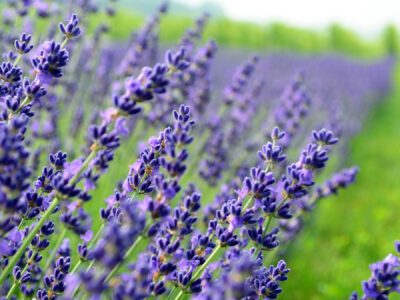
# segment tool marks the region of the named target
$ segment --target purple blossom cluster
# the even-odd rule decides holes
[[[396,255],[391,254],[387,255],[385,259],[372,264],[369,266],[371,271],[371,277],[367,281],[363,281],[362,284],[363,295],[360,297],[357,292],[353,292],[349,299],[354,300],[363,299],[373,299],[384,300],[389,299],[389,295],[396,293],[400,293],[400,278],[399,280],[400,270],[399,254],[400,252],[400,241],[395,242]]]
[[[298,236],[304,223],[303,214],[312,211],[321,200],[339,192],[354,182],[358,171],[356,167],[341,169],[327,179],[323,172],[332,156],[338,157],[338,168],[344,167],[347,142],[358,130],[370,105],[390,90],[391,60],[372,63],[367,66],[334,58],[323,63],[335,64],[337,73],[333,78],[315,74],[315,59],[293,60],[286,57],[290,71],[261,55],[252,55],[234,69],[235,56],[218,59],[217,44],[211,40],[203,42],[202,37],[209,15],[203,15],[184,34],[176,46],[159,55],[160,19],[167,13],[168,5],[163,3],[125,45],[110,46],[105,42],[108,26],[100,25],[92,36],[87,34],[91,15],[104,8],[109,19],[116,14],[114,0],[107,1],[106,7],[96,7],[95,1],[70,1],[68,8],[59,2],[35,1],[10,1],[3,10],[0,51],[4,52],[0,73],[0,299],[187,299],[275,299],[284,291],[284,282],[290,278],[290,270],[283,258],[287,243]],[[398,258],[389,255],[384,261],[371,266],[372,278],[363,284],[365,298],[386,299],[389,293],[398,291]],[[68,9],[80,14],[69,13],[64,23],[52,24],[46,35],[34,30],[33,18],[61,20]],[[298,65],[306,70],[290,78]],[[360,106],[364,109],[356,121],[353,116]],[[114,167],[125,171],[125,176],[120,178]]]

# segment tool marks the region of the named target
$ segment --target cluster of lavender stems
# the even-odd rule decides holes
[[[321,76],[313,75],[314,60],[300,62],[312,78],[309,82],[303,71],[295,73],[299,62],[284,57],[292,66],[286,75],[283,66],[270,79],[262,70],[271,62],[261,55],[218,60],[219,49],[214,41],[201,42],[209,16],[204,14],[184,34],[176,46],[164,51],[163,46],[158,44],[161,18],[167,13],[168,5],[164,2],[126,44],[109,46],[106,42],[107,25],[101,24],[92,36],[88,35],[89,17],[100,9],[91,1],[71,1],[65,4],[43,1],[10,1],[3,10],[0,51],[4,53],[0,71],[0,298],[5,299],[225,299],[275,299],[281,294],[291,272],[284,260],[286,245],[298,237],[305,223],[303,215],[316,207],[319,202],[355,182],[357,167],[343,168],[348,140],[358,131],[369,108],[390,90],[391,59],[367,65],[335,60],[343,72],[335,77],[338,81],[347,73],[342,84],[332,85],[332,77],[321,82]],[[390,293],[398,291],[398,258],[392,256],[372,266],[372,278],[363,284],[364,299],[384,299]],[[326,178],[323,172],[331,156],[338,157],[340,170]],[[45,19],[50,25],[47,33],[36,32],[33,24],[36,19]],[[110,0],[105,8],[108,19],[116,16],[115,1]],[[125,177],[115,178],[113,164],[125,172]],[[352,115],[360,105],[365,109],[356,121]],[[109,180],[115,190],[109,196],[104,188]],[[349,86],[344,86],[347,78],[362,78]],[[67,10],[67,21],[59,23]]]

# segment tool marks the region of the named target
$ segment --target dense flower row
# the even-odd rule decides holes
[[[282,283],[288,279],[290,270],[281,256],[287,243],[297,236],[304,224],[303,214],[313,209],[320,200],[336,193],[354,182],[358,168],[343,169],[318,186],[315,181],[334,153],[340,158],[347,146],[346,142],[358,129],[363,119],[354,120],[351,115],[360,103],[368,104],[389,91],[390,60],[364,67],[351,62],[340,62],[349,79],[356,72],[365,85],[341,86],[310,80],[310,88],[302,72],[289,81],[291,75],[276,75],[288,83],[268,81],[267,74],[260,73],[266,63],[263,57],[252,56],[233,70],[220,95],[216,90],[219,84],[212,69],[218,52],[217,45],[211,40],[202,45],[201,38],[209,16],[203,15],[184,34],[175,49],[166,51],[160,60],[158,40],[160,18],[168,11],[166,3],[137,31],[127,47],[120,45],[117,50],[102,44],[102,37],[108,32],[105,25],[99,26],[92,36],[87,35],[87,17],[98,9],[89,1],[71,1],[69,8],[78,10],[80,15],[72,14],[66,23],[50,26],[49,41],[41,41],[31,22],[33,10],[39,18],[58,18],[68,7],[37,1],[11,1],[3,11],[0,50],[5,52],[0,71],[0,296],[7,299],[35,298],[40,299],[143,299],[153,297],[181,299],[189,296],[194,299],[276,299],[282,292]],[[374,293],[386,294],[397,289],[397,258],[392,257],[373,267],[374,277],[363,286],[369,298]],[[112,165],[128,171],[125,178],[115,178]],[[113,1],[109,0],[106,10],[110,19],[115,14]],[[107,196],[105,187],[109,180],[115,191]],[[326,98],[351,97],[351,101],[331,99],[326,106]],[[15,21],[18,15],[22,28]]]

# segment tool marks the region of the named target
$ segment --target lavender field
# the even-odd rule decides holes
[[[394,51],[382,51],[377,55],[369,43],[362,44],[375,55],[361,58],[342,51],[304,52],[270,49],[231,48],[222,37],[209,38],[207,28],[213,21],[208,14],[201,15],[171,44],[160,37],[176,25],[162,23],[174,6],[165,2],[155,8],[139,28],[120,23],[132,35],[123,41],[112,34],[122,6],[114,1],[100,1],[96,7],[91,1],[48,2],[41,1],[10,1],[2,6],[0,32],[2,60],[0,72],[0,299],[216,299],[396,299],[400,290],[400,272],[397,211],[400,207],[398,118],[400,111],[397,60]]]

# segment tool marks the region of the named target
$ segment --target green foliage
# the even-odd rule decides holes
[[[397,36],[393,32],[394,28],[385,34],[385,39],[372,42],[367,42],[358,37],[355,33],[338,25],[333,25],[326,31],[319,32],[314,30],[301,29],[281,23],[274,23],[264,26],[248,22],[239,22],[224,18],[211,18],[204,32],[204,40],[213,38],[220,46],[237,47],[252,50],[259,50],[291,51],[320,53],[329,51],[344,53],[360,57],[369,57],[381,55],[387,49],[395,49],[397,42]],[[193,27],[195,18],[191,15],[167,15],[161,18],[161,28],[160,35],[161,41],[167,44],[175,44],[187,29]],[[145,19],[142,15],[119,9],[117,15],[110,20],[112,39],[126,39],[134,31],[138,29]],[[90,32],[105,19],[105,15],[97,14],[89,19]]]
[[[355,34],[350,31],[345,29],[341,26],[337,24],[332,24],[328,30],[328,36],[330,47],[333,51],[340,52],[348,53],[354,55],[362,54],[369,51],[368,50],[369,45],[360,40]]]
[[[119,11],[117,16],[112,17],[108,17],[105,13],[98,13],[90,15],[89,20],[87,20],[89,34],[92,34],[95,30],[97,26],[104,23],[108,25],[110,29],[109,35],[112,39],[121,40],[125,40],[129,38],[130,34],[138,29],[145,21],[145,16],[141,15],[130,12]]]
[[[399,49],[399,35],[397,30],[395,26],[391,24],[385,28],[382,36],[383,38],[383,42],[385,49],[388,54],[395,55],[398,53]]]

